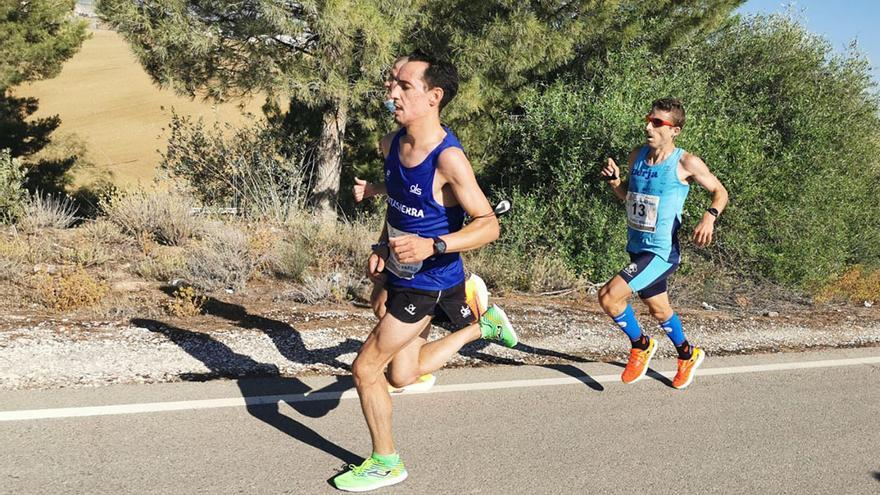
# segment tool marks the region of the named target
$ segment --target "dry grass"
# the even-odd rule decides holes
[[[102,301],[109,291],[108,285],[99,280],[80,267],[70,270],[63,270],[55,274],[43,273],[37,273],[34,277],[34,287],[38,301],[46,307],[60,311],[66,311],[79,308],[95,306]]]
[[[846,300],[858,304],[866,301],[874,303],[880,302],[880,269],[871,269],[861,266],[855,266],[837,279],[829,283],[817,291],[814,299],[818,302],[827,302],[833,300]]]
[[[77,209],[70,198],[47,196],[37,193],[30,196],[23,206],[17,222],[18,227],[27,232],[34,232],[46,228],[64,229],[73,225],[77,220],[76,214]]]
[[[63,122],[56,133],[84,136],[89,152],[83,159],[95,164],[98,173],[110,173],[114,182],[120,185],[148,184],[154,177],[160,158],[156,150],[165,148],[168,137],[166,129],[173,107],[178,114],[204,118],[207,123],[218,122],[240,123],[246,120],[239,105],[243,103],[247,112],[259,115],[262,98],[256,97],[246,102],[234,102],[217,105],[176,95],[170,90],[157,88],[138,63],[125,41],[115,32],[106,30],[95,30],[76,55],[66,63],[59,77],[24,85],[14,92],[19,96],[32,96],[40,99],[40,107],[34,118],[58,114]],[[77,183],[89,182],[92,178],[86,170],[84,175],[78,176]]]
[[[144,242],[146,237],[167,245],[181,245],[199,234],[203,226],[202,220],[193,214],[193,203],[189,197],[170,192],[148,191],[137,189],[113,198],[104,207],[108,220],[119,226],[122,230]]]
[[[209,224],[201,241],[195,243],[186,251],[186,279],[194,286],[207,291],[226,289],[240,290],[244,288],[262,260],[255,257],[249,248],[249,237],[246,232],[232,225],[219,223]]]
[[[138,262],[135,267],[135,273],[144,279],[168,282],[177,278],[182,278],[186,276],[186,254],[183,248],[175,246],[161,246],[155,245],[149,249],[145,260]]]
[[[171,299],[165,303],[165,311],[172,316],[183,318],[195,316],[202,313],[206,298],[198,293],[193,287],[186,286],[177,288],[174,292]]]
[[[323,301],[341,302],[352,298],[359,292],[364,277],[358,277],[348,273],[336,272],[317,276],[307,275],[299,286],[289,291],[286,295],[294,301],[307,304],[314,304]]]

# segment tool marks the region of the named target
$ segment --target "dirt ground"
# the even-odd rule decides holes
[[[55,314],[23,302],[7,303],[0,329],[0,389],[22,389],[97,386],[110,383],[142,383],[225,378],[347,374],[361,343],[377,320],[363,300],[307,305],[290,300],[288,285],[258,281],[242,293],[224,293],[207,299],[203,314],[186,318],[172,317],[162,308],[169,289],[158,284],[130,283],[124,302],[118,292],[102,309]],[[518,294],[494,295],[491,300],[505,308],[521,339],[514,350],[480,340],[469,345],[450,360],[449,366],[522,365],[566,366],[571,363],[597,361],[622,363],[628,348],[628,342],[599,307],[594,294],[581,291],[558,297]],[[785,352],[819,348],[880,346],[880,310],[852,305],[801,306],[786,303],[772,312],[753,309],[706,310],[701,305],[677,305],[690,342],[705,349],[708,355]],[[673,357],[674,349],[639,303],[634,303],[645,332],[660,339],[660,356]],[[435,327],[430,338],[441,338],[447,330]]]

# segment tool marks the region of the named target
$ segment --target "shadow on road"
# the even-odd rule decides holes
[[[875,480],[880,481],[880,471],[875,471],[877,472],[873,472],[872,475]]]
[[[649,368],[645,376],[650,377],[664,384],[671,388],[674,388],[670,379],[650,368]],[[627,367],[625,363],[615,361],[611,361],[607,363],[621,368]]]
[[[156,320],[142,319],[132,319],[132,324],[163,335],[186,352],[203,363],[211,372],[206,375],[183,376],[184,379],[206,379],[220,377],[235,379],[244,398],[257,397],[273,393],[294,394],[321,392],[340,392],[351,387],[351,381],[345,377],[337,377],[337,381],[315,392],[298,378],[280,377],[279,369],[273,364],[260,363],[247,356],[236,353],[224,344],[207,335],[175,327]],[[360,463],[362,457],[326,439],[315,431],[281,412],[277,403],[267,404],[249,404],[246,409],[251,415],[293,438],[336,457],[346,463]],[[299,413],[311,417],[322,417],[339,405],[339,394],[328,394],[328,400],[309,402],[288,402],[290,406]],[[273,379],[250,379],[246,376],[277,377]]]

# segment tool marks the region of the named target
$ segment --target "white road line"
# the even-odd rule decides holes
[[[357,399],[356,390],[350,389],[342,392],[326,392],[200,400],[98,406],[9,411],[0,411],[0,422],[60,418],[84,417],[170,411],[192,410],[274,404],[281,402],[291,403],[330,400]],[[443,385],[437,385],[426,391],[416,392],[405,392],[403,395],[429,394],[471,391],[554,386],[587,383],[619,383],[619,374],[574,377],[570,376],[544,379],[531,379]],[[699,376],[725,375],[747,373],[753,373],[880,364],[880,356],[872,357],[738,366],[734,367],[702,368],[699,372]],[[675,372],[662,372],[661,375],[671,379]]]

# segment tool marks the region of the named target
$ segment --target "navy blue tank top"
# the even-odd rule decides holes
[[[432,238],[458,231],[462,228],[465,214],[462,206],[445,207],[436,201],[433,194],[433,184],[439,156],[446,149],[452,147],[462,149],[461,144],[451,131],[445,129],[446,135],[441,143],[435,147],[421,163],[411,167],[404,166],[399,159],[399,140],[407,131],[402,128],[393,138],[389,152],[384,164],[384,175],[387,192],[387,225],[389,237],[416,235],[427,238]],[[418,264],[402,264],[392,254],[387,261],[388,283],[392,286],[435,291],[449,289],[463,282],[465,275],[460,253],[448,253],[429,258]]]

